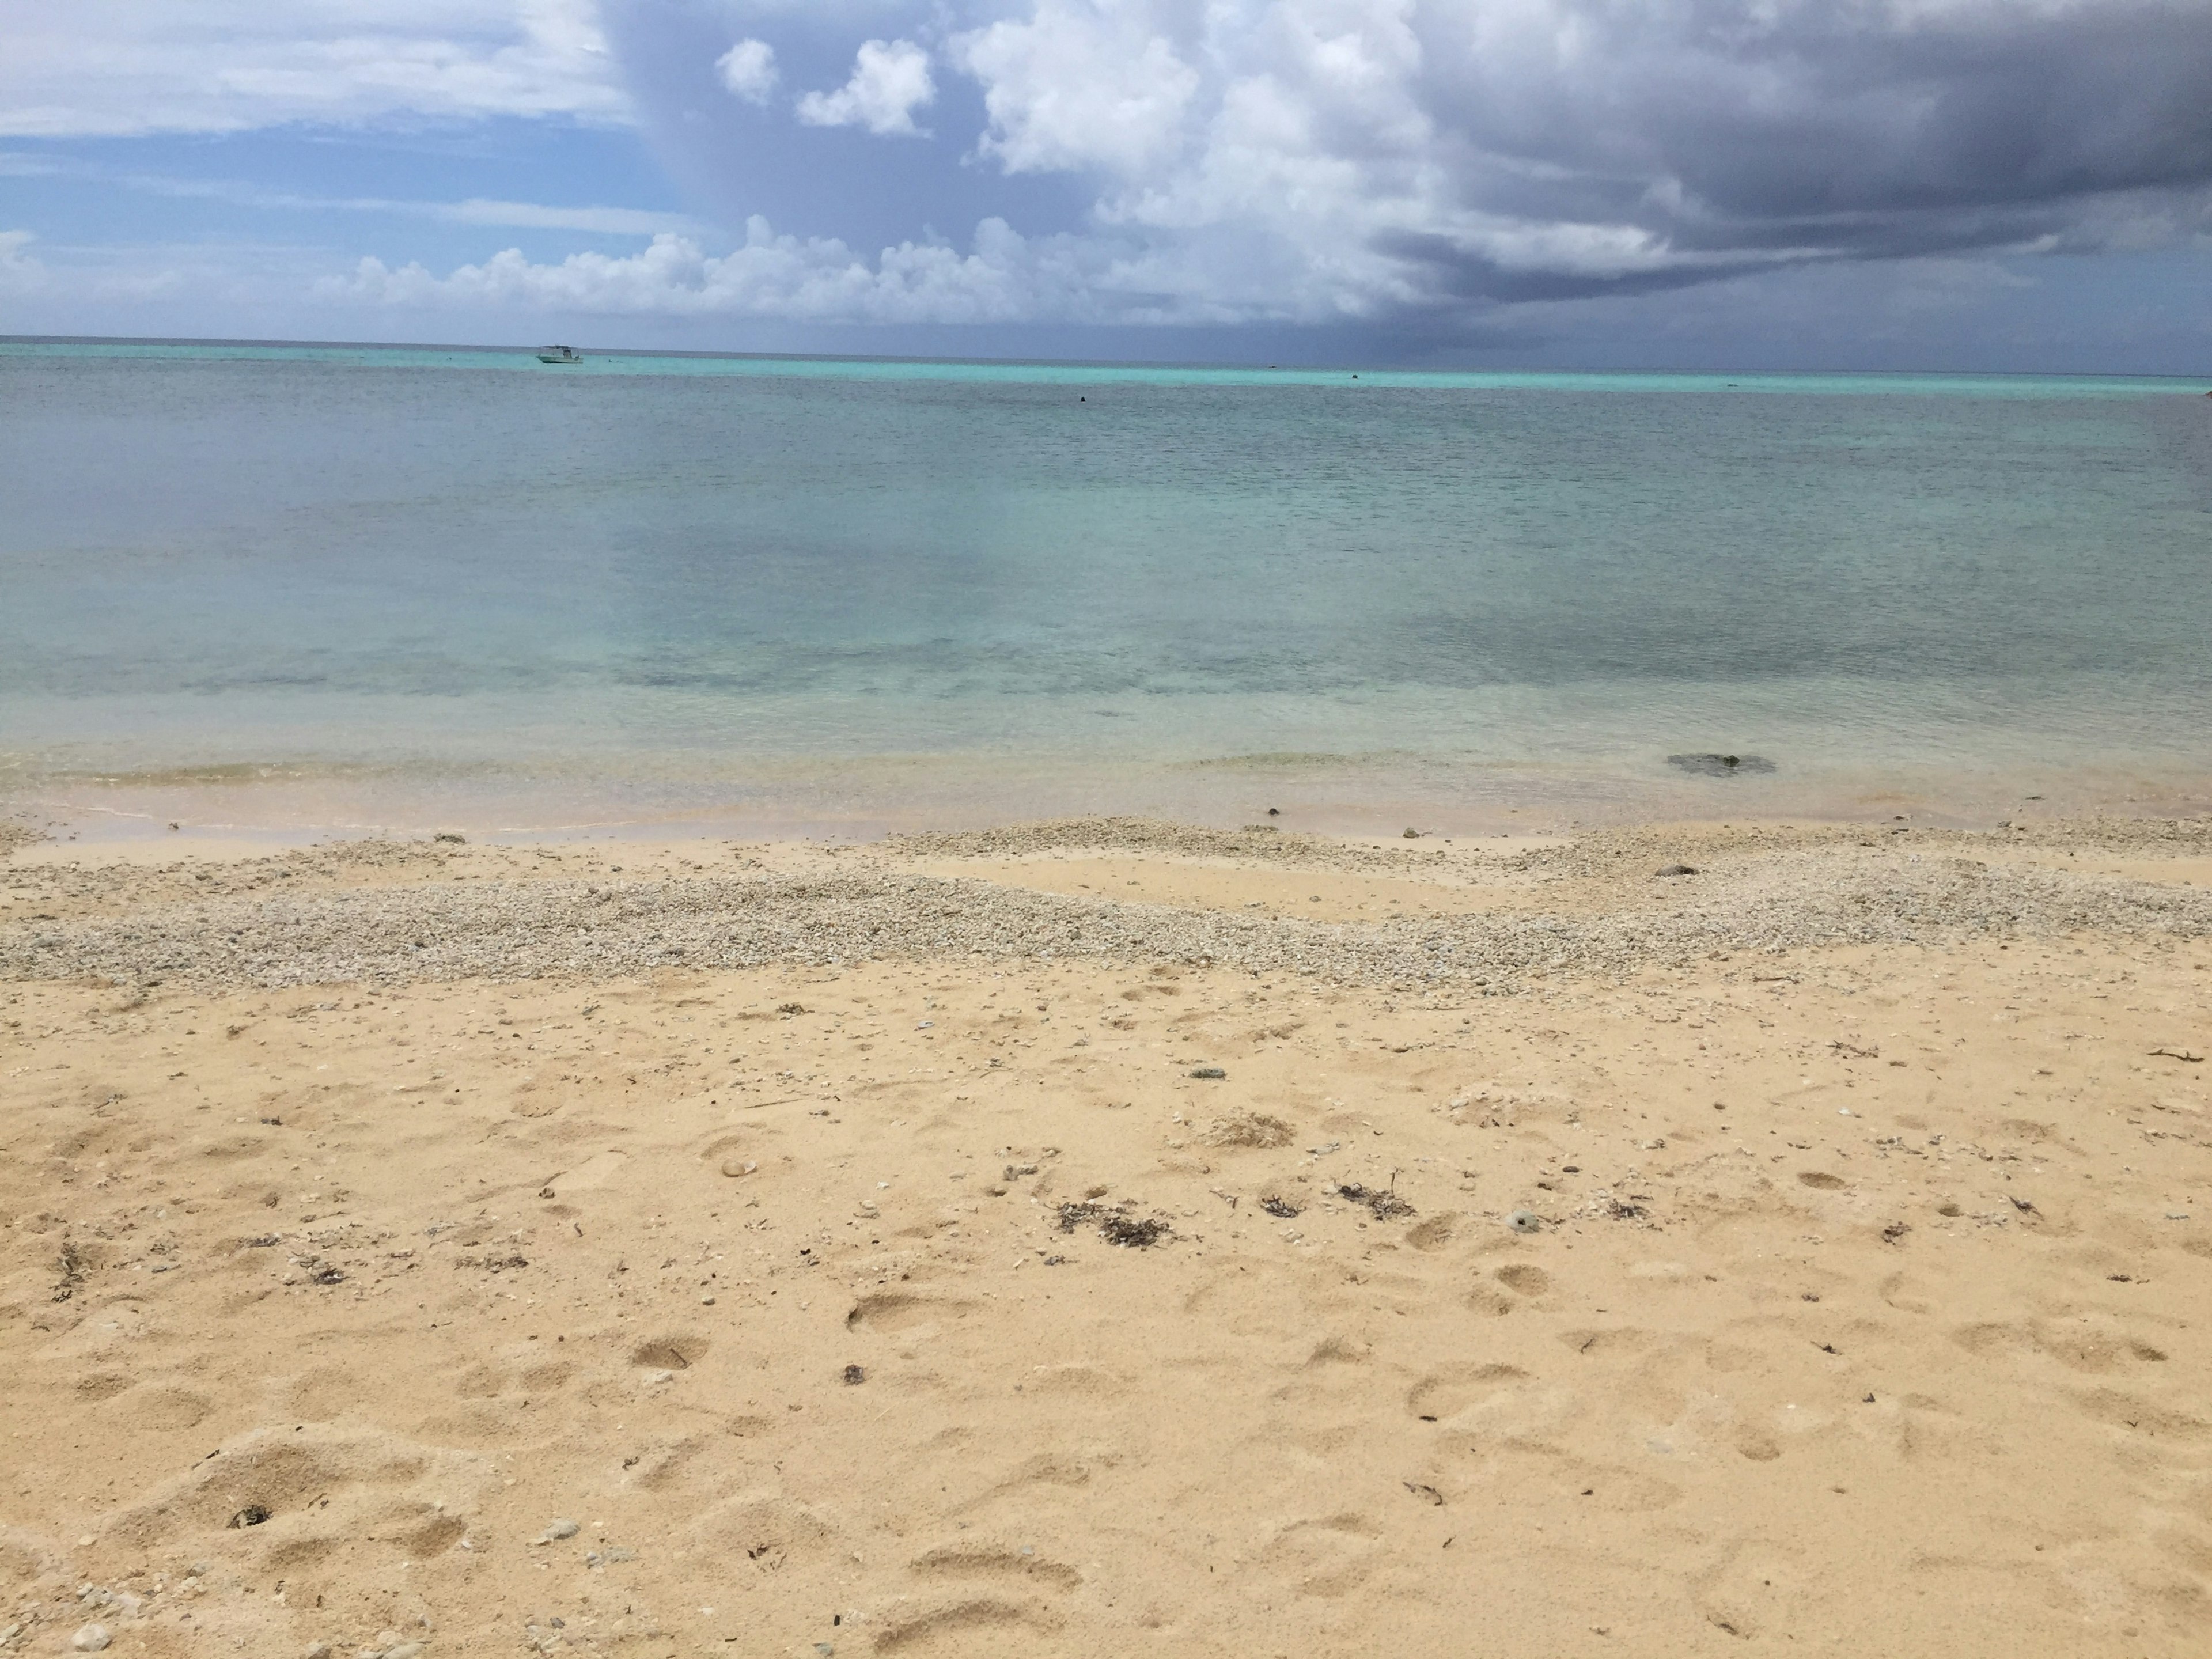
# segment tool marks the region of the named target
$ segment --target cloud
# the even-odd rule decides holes
[[[816,127],[858,126],[879,136],[927,137],[913,120],[913,111],[933,102],[936,95],[928,53],[909,40],[868,40],[859,47],[851,76],[846,86],[832,93],[808,92],[799,100],[795,109],[799,121]]]
[[[731,47],[716,63],[715,67],[723,86],[732,94],[750,103],[766,105],[779,80],[774,48],[764,41],[746,38]]]
[[[295,121],[346,125],[404,118],[472,118],[495,115],[626,120],[629,108],[599,25],[597,0],[319,0],[314,5],[270,5],[264,0],[70,0],[64,4],[14,3],[7,8],[6,50],[0,52],[0,135],[49,137],[238,131]]]
[[[1783,269],[2156,247],[2212,231],[2212,14],[2204,0],[894,0],[796,9],[780,0],[726,0],[755,34],[814,54],[868,29],[902,39],[863,45],[848,86],[800,100],[801,120],[908,133],[935,65],[969,83],[981,104],[950,97],[937,121],[935,194],[919,173],[905,197],[915,224],[996,213],[1029,230],[1096,240],[1117,271],[1138,261],[1161,283],[1152,299],[1168,312],[1425,327],[1505,307],[1655,294]],[[805,232],[834,233],[844,191],[823,188]],[[1055,220],[1021,207],[1072,195],[1084,206]]]
[[[647,237],[666,232],[697,232],[705,227],[685,215],[613,206],[555,204],[475,198],[456,202],[369,197],[339,197],[276,189],[237,179],[181,176],[141,169],[122,169],[68,155],[31,155],[0,150],[0,177],[57,178],[180,200],[201,200],[262,210],[313,213],[331,212],[385,214],[483,227],[577,231],[597,234]]]
[[[2185,248],[2212,236],[2212,0],[325,0],[281,7],[259,0],[16,0],[0,58],[0,133],[70,137],[520,116],[643,124],[690,188],[726,206],[730,233],[764,206],[788,234],[751,222],[727,252],[696,224],[618,206],[269,199],[580,234],[663,234],[640,254],[533,264],[510,252],[438,276],[411,265],[362,267],[347,291],[435,303],[574,304],[617,314],[923,319],[999,319],[1356,325],[1436,338],[1489,326],[1500,313],[1648,315],[1680,296],[1784,274]],[[969,251],[955,254],[927,227],[979,225]],[[893,148],[846,142],[837,126],[908,140]],[[777,105],[794,118],[763,120],[742,104]],[[0,155],[0,173],[56,164]]]
[[[1086,5],[1073,0],[1042,0],[1029,21],[1004,20],[955,39],[957,65],[983,85],[989,124],[979,148],[1012,173],[1096,168],[1119,178],[1134,178],[1171,156],[1184,137],[1183,125],[1201,80],[1166,34],[1151,28],[1139,7]]]
[[[985,220],[965,255],[942,243],[908,241],[866,260],[839,240],[777,234],[764,219],[754,219],[741,245],[726,255],[709,254],[691,237],[664,234],[637,255],[620,258],[583,252],[557,263],[533,263],[514,249],[440,278],[417,264],[394,268],[367,258],[349,277],[325,280],[317,292],[325,301],[631,317],[746,317],[842,324],[1012,324],[1050,319],[1101,323],[1180,320],[1159,302],[1158,276],[1140,250],[1120,250],[1095,237],[1023,238],[1000,219]]]
[[[689,223],[682,216],[640,210],[601,206],[568,206],[472,198],[451,204],[378,201],[347,201],[332,204],[343,207],[419,214],[449,222],[504,228],[579,231],[609,235],[648,236],[668,234]]]

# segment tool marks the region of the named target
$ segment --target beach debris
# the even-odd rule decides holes
[[[1615,1198],[1606,1200],[1605,1213],[1611,1218],[1618,1220],[1644,1219],[1650,1213],[1644,1205]]]
[[[465,837],[462,834],[452,832],[438,832],[433,837],[434,842],[457,845],[465,844]]]
[[[1887,1224],[1882,1229],[1881,1235],[1885,1242],[1894,1244],[1899,1243],[1911,1230],[1910,1224],[1901,1221],[1897,1221]]]
[[[271,1518],[272,1512],[265,1506],[254,1502],[233,1513],[227,1524],[231,1530],[263,1525]]]
[[[1170,1234],[1173,1230],[1166,1221],[1156,1218],[1139,1219],[1115,1214],[1106,1218],[1100,1224],[1100,1236],[1105,1242],[1125,1248],[1149,1249]]]
[[[534,1544],[541,1545],[575,1537],[580,1530],[580,1524],[572,1519],[556,1518],[550,1523],[544,1533],[537,1540],[532,1540]]]
[[[1671,754],[1666,757],[1668,764],[1684,771],[1700,775],[1723,776],[1751,773],[1773,773],[1776,769],[1775,763],[1765,757],[1711,752]]]
[[[1402,831],[1402,839],[1419,839],[1422,834],[1416,829],[1409,827]]]
[[[1060,1230],[1072,1233],[1079,1225],[1096,1223],[1102,1240],[1123,1248],[1147,1249],[1172,1236],[1171,1224],[1161,1218],[1139,1218],[1127,1212],[1135,1206],[1133,1200],[1114,1208],[1094,1202],[1065,1202],[1058,1207]]]
[[[1212,1145],[1226,1147],[1277,1148],[1289,1145],[1293,1138],[1292,1126],[1284,1120],[1266,1114],[1242,1113],[1213,1121],[1205,1137]]]
[[[1260,1201],[1261,1209],[1273,1217],[1287,1219],[1295,1218],[1302,1213],[1302,1207],[1279,1196],[1272,1194],[1263,1197]]]
[[[1222,1080],[1226,1079],[1225,1068],[1211,1066],[1200,1066],[1189,1072],[1188,1076],[1194,1079],[1207,1080]]]
[[[1533,1234],[1540,1231],[1543,1224],[1541,1219],[1534,1212],[1525,1209],[1516,1209],[1506,1217],[1506,1224],[1514,1231],[1523,1234]]]
[[[1680,862],[1662,866],[1655,872],[1657,877],[1663,878],[1689,877],[1697,875],[1699,872],[1694,867]]]
[[[734,1158],[723,1159],[720,1166],[721,1174],[726,1176],[734,1178],[744,1176],[757,1171],[758,1166],[756,1161]]]
[[[1407,1481],[1401,1483],[1409,1492],[1436,1506],[1443,1506],[1446,1501],[1440,1491],[1434,1486],[1427,1483]]]
[[[1367,1207],[1377,1220],[1389,1220],[1413,1215],[1416,1210],[1410,1203],[1396,1195],[1394,1189],[1370,1189],[1358,1182],[1340,1184],[1337,1189],[1339,1196]]]
[[[848,1386],[857,1386],[866,1382],[866,1372],[864,1367],[856,1364],[848,1364],[843,1369],[842,1374],[842,1382]]]
[[[2174,1046],[2161,1046],[2148,1051],[2151,1055],[2168,1057],[2191,1063],[2202,1063],[2204,1059],[2203,1054],[2198,1050]]]
[[[58,1303],[69,1301],[85,1281],[88,1261],[86,1256],[76,1242],[65,1234],[57,1261],[58,1277],[50,1299]]]

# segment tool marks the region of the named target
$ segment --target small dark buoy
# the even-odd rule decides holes
[[[1267,815],[1270,817],[1280,816],[1279,809],[1271,807],[1267,810]]]
[[[1079,402],[1087,402],[1087,398],[1079,395]]]

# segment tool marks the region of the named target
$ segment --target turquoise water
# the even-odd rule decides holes
[[[1986,377],[1444,374],[605,356],[562,369],[502,351],[0,342],[0,799],[54,813],[247,824],[461,822],[488,829],[680,820],[865,825],[1107,808],[1243,819],[1270,805],[1332,824],[1772,811],[1990,814],[2030,793],[2075,803],[2197,800],[2212,769],[2212,400],[2183,382]],[[1771,759],[1772,773],[1701,779],[1666,757],[1709,749]]]

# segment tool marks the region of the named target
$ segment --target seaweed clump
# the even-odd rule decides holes
[[[1396,1195],[1394,1188],[1372,1189],[1357,1182],[1340,1185],[1337,1191],[1342,1198],[1366,1206],[1377,1220],[1389,1220],[1413,1215],[1416,1212],[1410,1203]]]
[[[1106,1243],[1126,1248],[1149,1249],[1172,1235],[1171,1224],[1161,1218],[1139,1218],[1127,1212],[1132,1206],[1113,1207],[1093,1202],[1066,1202],[1059,1206],[1060,1230],[1072,1234],[1080,1225],[1096,1223],[1100,1236]]]

